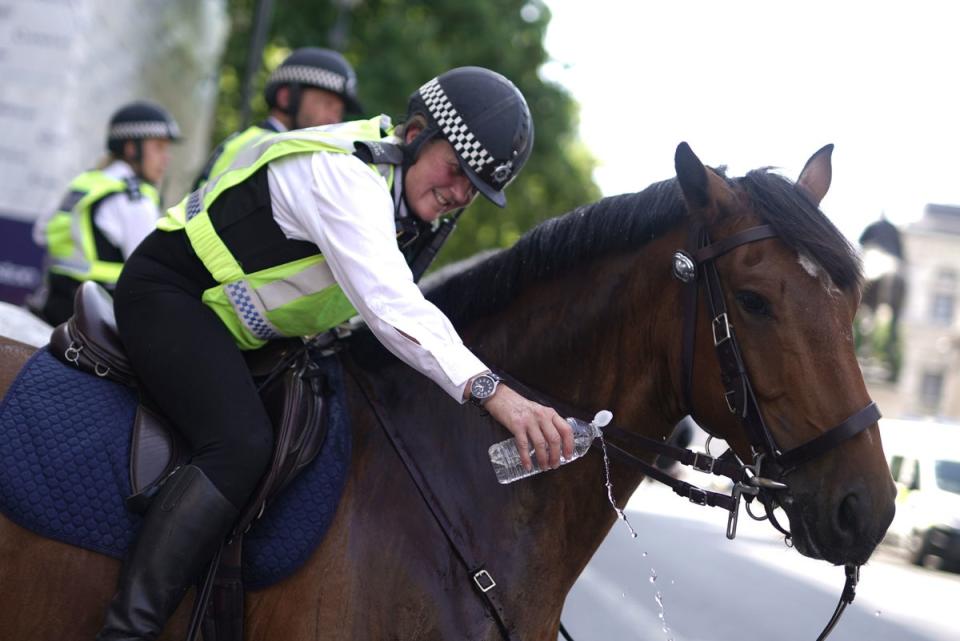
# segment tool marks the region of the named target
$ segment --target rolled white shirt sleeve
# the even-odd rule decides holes
[[[269,165],[268,173],[274,217],[288,238],[311,241],[319,247],[344,293],[379,340],[396,356],[435,382],[456,401],[462,402],[464,389],[469,379],[488,368],[463,343],[453,326],[442,312],[426,299],[413,281],[412,274],[396,242],[393,204],[385,180],[360,160],[350,155],[334,153],[300,154]]]

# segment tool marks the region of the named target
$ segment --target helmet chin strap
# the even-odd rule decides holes
[[[301,101],[301,85],[298,83],[293,83],[288,86],[288,105],[285,111],[290,118],[290,129],[295,130],[300,128],[298,118]]]
[[[134,152],[132,157],[127,157],[125,154],[120,158],[129,165],[133,170],[135,175],[142,180],[146,180],[146,178],[143,174],[143,153],[142,140],[137,139],[135,140],[131,140],[134,146]]]
[[[430,125],[425,128],[410,142],[402,145],[403,159],[403,168],[407,171],[417,160],[424,144],[431,140],[440,133],[440,129],[434,125]]]

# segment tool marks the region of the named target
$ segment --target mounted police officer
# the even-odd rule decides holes
[[[107,138],[108,160],[102,168],[85,172],[71,182],[68,193],[57,210],[51,215],[38,220],[34,227],[34,240],[47,250],[47,270],[44,287],[34,295],[30,304],[35,313],[52,325],[60,324],[72,315],[75,290],[85,281],[94,280],[112,289],[118,278],[124,261],[147,235],[154,230],[160,215],[157,187],[165,174],[169,160],[169,143],[180,138],[178,124],[164,108],[148,102],[135,102],[119,108],[110,119]]]
[[[427,82],[410,98],[407,122],[393,130],[386,117],[276,134],[243,149],[226,172],[215,176],[171,210],[127,263],[115,293],[118,331],[142,385],[194,450],[192,462],[171,476],[154,498],[126,564],[99,639],[154,639],[226,535],[270,462],[273,430],[240,351],[260,347],[273,338],[305,336],[327,331],[358,313],[378,339],[393,353],[438,384],[457,402],[478,402],[516,437],[521,453],[534,446],[539,464],[554,466],[573,451],[572,431],[556,411],[529,401],[505,385],[465,347],[447,318],[423,297],[397,244],[396,220],[411,217],[428,224],[469,205],[478,192],[501,207],[506,203],[504,189],[516,177],[530,154],[535,135],[526,99],[508,79],[488,69],[468,67],[453,69]]]
[[[220,174],[228,167],[239,150],[266,135],[290,130],[338,123],[343,121],[345,113],[359,115],[363,110],[357,98],[357,79],[353,68],[339,52],[323,48],[309,47],[295,50],[270,75],[264,91],[264,97],[270,109],[270,115],[262,122],[230,136],[216,148],[202,170],[194,186],[199,188],[210,176]]]

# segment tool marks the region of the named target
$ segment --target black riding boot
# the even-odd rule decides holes
[[[239,515],[239,511],[214,485],[198,467],[188,464],[169,479],[153,499],[136,540],[121,573],[118,589],[109,607],[103,627],[97,639],[101,641],[153,640],[159,635],[189,588],[209,563]]]

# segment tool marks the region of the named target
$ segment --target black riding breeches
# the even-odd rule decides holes
[[[212,279],[192,252],[183,232],[155,231],[143,241],[126,263],[115,291],[114,302],[119,333],[133,368],[152,400],[184,437],[194,453],[192,461],[238,509],[242,509],[269,464],[272,455],[273,433],[270,421],[241,352],[223,322],[201,300],[202,291],[212,285]]]

